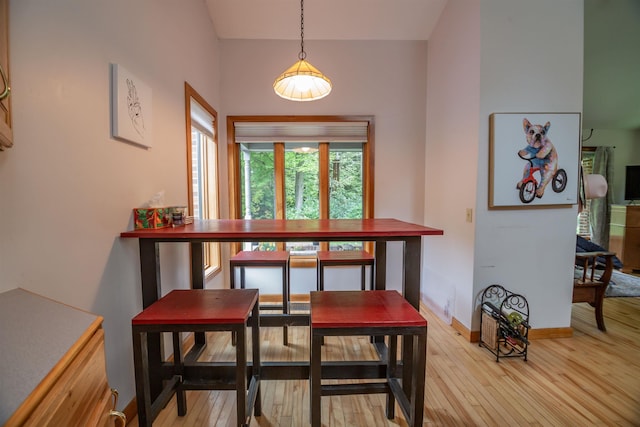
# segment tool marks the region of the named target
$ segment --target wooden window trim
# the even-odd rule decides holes
[[[217,112],[195,89],[186,82],[184,83],[185,93],[185,109],[187,165],[187,178],[188,208],[190,215],[194,213],[193,198],[192,177],[191,173],[193,162],[191,145],[192,135],[191,102],[192,98],[213,117],[213,136],[206,136],[211,139],[216,150],[215,157],[215,174],[216,172],[215,184],[217,187],[214,200],[209,201],[209,206],[201,208],[210,210],[212,204],[216,218],[220,218],[220,190],[219,181],[220,161],[218,153],[218,116]],[[220,242],[210,242],[205,250],[205,255],[209,258],[215,257],[217,262],[217,266],[212,266],[205,269],[205,277],[209,278],[219,274],[222,268],[222,263],[220,246]],[[210,171],[206,170],[206,175],[209,175]],[[208,186],[208,180],[206,180],[205,187]],[[204,261],[208,265],[210,260]]]

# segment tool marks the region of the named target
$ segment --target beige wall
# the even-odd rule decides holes
[[[187,200],[184,113],[184,80],[188,81],[216,108],[219,104],[218,81],[218,45],[204,1],[177,2],[170,0],[114,0],[97,2],[76,0],[11,0],[10,5],[11,64],[15,146],[0,154],[0,207],[3,212],[0,226],[0,291],[18,286],[104,316],[109,383],[121,391],[121,405],[129,402],[134,394],[130,325],[130,319],[141,307],[137,241],[120,240],[119,233],[132,227],[131,209],[161,190],[165,190],[167,203],[184,204]],[[147,150],[110,138],[109,66],[111,62],[120,64],[152,88],[153,148]],[[176,267],[177,261],[186,257],[185,248],[177,246],[165,249],[163,261],[169,261],[163,271],[163,290],[187,286],[188,272]]]

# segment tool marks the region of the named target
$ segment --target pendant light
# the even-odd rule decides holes
[[[286,99],[296,101],[311,101],[323,98],[330,93],[332,86],[330,79],[323,74],[306,60],[306,53],[304,49],[304,0],[301,0],[301,50],[298,56],[298,61],[276,78],[273,85],[275,93],[279,96]]]

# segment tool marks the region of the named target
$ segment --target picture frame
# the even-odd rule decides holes
[[[489,174],[489,209],[525,209],[570,207],[578,203],[581,118],[580,113],[494,113],[490,115]]]
[[[119,64],[111,64],[111,133],[113,138],[133,143],[148,148],[152,147],[152,89],[140,79]]]

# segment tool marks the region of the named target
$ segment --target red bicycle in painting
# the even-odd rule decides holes
[[[522,203],[528,203],[532,202],[536,195],[536,191],[539,183],[535,176],[540,177],[540,167],[534,167],[533,162],[529,159],[524,159],[529,161],[530,165],[528,176],[522,180],[522,184],[519,189],[519,196]],[[551,186],[554,192],[559,193],[565,189],[567,184],[567,175],[565,169],[559,168],[554,175],[551,182]]]

